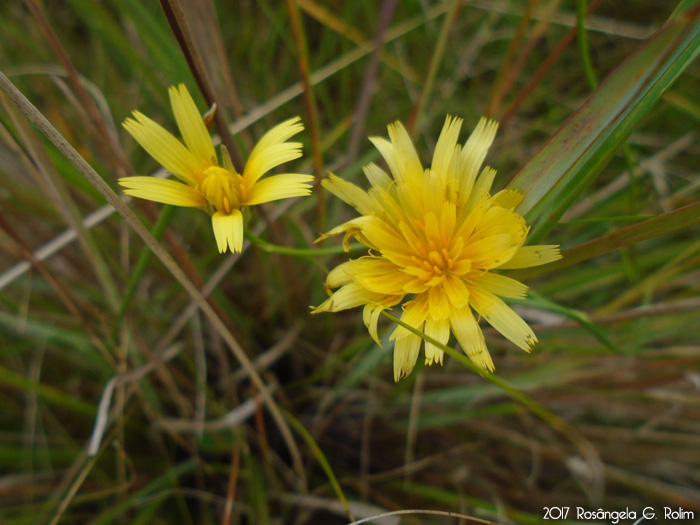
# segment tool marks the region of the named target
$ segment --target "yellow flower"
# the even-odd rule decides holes
[[[123,123],[124,127],[145,150],[180,181],[141,176],[121,178],[118,183],[126,188],[125,193],[137,197],[171,205],[202,208],[212,216],[212,224],[219,251],[223,253],[229,248],[233,253],[242,251],[244,223],[241,211],[243,207],[286,198],[310,195],[313,176],[293,173],[272,176],[261,180],[262,176],[274,167],[302,156],[300,143],[287,143],[288,139],[304,129],[299,117],[285,121],[267,132],[252,151],[241,175],[237,173],[225,148],[221,148],[222,163],[218,162],[213,143],[201,116],[185,85],[170,87],[169,94],[172,107],[184,144],[154,121],[137,111]]]
[[[471,360],[483,369],[493,370],[494,366],[474,312],[520,348],[528,352],[537,340],[529,325],[498,297],[524,298],[527,286],[491,270],[523,268],[545,264],[561,258],[558,245],[524,246],[529,229],[521,216],[513,211],[524,197],[516,190],[503,190],[492,196],[490,190],[496,171],[489,167],[479,171],[497,130],[497,123],[483,118],[464,146],[457,144],[462,121],[448,116],[436,146],[431,168],[425,170],[404,127],[398,122],[388,128],[390,141],[377,137],[370,138],[385,159],[392,177],[373,163],[363,169],[371,186],[368,192],[332,174],[323,183],[324,187],[357,210],[361,216],[333,229],[321,238],[344,233],[344,244],[348,250],[352,236],[369,248],[368,255],[339,265],[327,275],[327,288],[339,288],[313,312],[336,312],[364,304],[364,322],[374,340],[380,343],[377,331],[378,317],[383,310],[402,303],[402,321],[446,345],[452,333]],[[394,343],[394,377],[396,381],[410,373],[417,360],[423,339],[399,325],[389,337]],[[435,345],[425,342],[425,363],[443,362],[443,351]]]

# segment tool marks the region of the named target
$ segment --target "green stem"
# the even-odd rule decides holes
[[[534,414],[539,417],[553,428],[563,434],[582,449],[589,453],[587,441],[574,430],[566,421],[537,402],[526,394],[520,391],[504,379],[472,363],[467,356],[427,335],[421,331],[397,318],[385,311],[381,311],[384,316],[430,343],[440,348],[447,354],[458,361],[466,368],[480,375],[485,379],[503,391],[512,398],[523,405]]]
[[[304,439],[312,454],[319,463],[326,475],[330,483],[333,490],[340,501],[345,511],[348,515],[350,521],[354,521],[350,506],[346,497],[329,462],[328,461],[312,435],[307,429],[304,424],[283,408],[280,410],[287,421],[297,432]]]
[[[439,66],[446,50],[450,29],[455,19],[461,4],[460,0],[451,0],[449,6],[449,10],[445,18],[436,44],[432,55],[427,75],[423,85],[423,89],[417,106],[416,107],[409,126],[409,131],[414,138],[419,129],[419,123],[431,94]]]
[[[140,254],[137,262],[130,276],[122,302],[121,306],[118,313],[116,327],[120,324],[134,294],[138,284],[152,257],[152,252],[148,247],[144,247]],[[152,233],[156,239],[160,240],[174,213],[175,208],[172,206],[165,206]]]
[[[471,362],[467,356],[439,342],[421,331],[382,310],[384,316],[430,343],[440,348],[451,357],[457,360],[466,368],[479,374],[485,379],[500,389],[517,402],[521,404],[570,441],[578,450],[594,471],[598,470],[601,464],[599,454],[589,441],[565,420],[540,404],[533,399],[516,388],[505,380],[487,371],[480,368]]]
[[[286,255],[305,257],[319,257],[338,254],[366,249],[366,247],[358,243],[351,244],[349,250],[345,250],[342,246],[315,249],[301,248],[296,248],[277,245],[264,240],[246,229],[245,236],[251,243],[267,253],[274,253]]]
[[[581,55],[582,63],[587,81],[592,90],[595,90],[598,86],[598,82],[596,74],[593,68],[589,50],[585,26],[586,4],[586,0],[577,0],[576,5],[578,37],[579,48]]]

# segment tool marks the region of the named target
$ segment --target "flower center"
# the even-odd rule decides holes
[[[446,248],[442,248],[432,241],[428,241],[428,246],[420,242],[416,247],[420,256],[415,255],[411,256],[412,262],[419,268],[423,270],[418,278],[427,282],[435,279],[439,282],[439,278],[450,272],[455,267],[455,262]]]
[[[213,212],[220,211],[228,215],[235,209],[240,208],[247,198],[247,191],[245,185],[241,176],[237,174],[218,166],[211,166],[203,172],[204,177],[199,186],[199,190],[208,202]]]

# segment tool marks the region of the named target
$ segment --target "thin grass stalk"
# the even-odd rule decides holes
[[[518,68],[512,67],[512,63],[519,50],[533,12],[540,0],[528,0],[528,3],[522,16],[505,56],[492,87],[490,96],[483,113],[486,116],[495,118],[501,105],[503,97],[512,83],[512,79],[517,75]],[[505,82],[508,77],[509,82]]]
[[[535,244],[547,234],[600,172],[627,138],[636,124],[653,106],[700,52],[700,9],[694,9],[670,21],[642,45],[608,76],[605,81],[525,165],[509,184],[509,188],[521,190],[525,196],[518,208],[532,226],[528,241]]]
[[[419,131],[419,123],[432,92],[438,70],[446,49],[450,30],[456,18],[461,6],[461,0],[451,0],[449,4],[447,13],[443,22],[438,39],[435,45],[431,58],[428,72],[425,79],[419,100],[410,117],[407,127],[407,129],[413,139]]]
[[[390,314],[385,309],[381,314],[395,323],[405,328],[425,341],[438,347],[451,357],[457,360],[467,369],[478,374],[483,378],[494,385],[538,417],[574,445],[586,460],[593,478],[596,482],[593,486],[602,486],[602,471],[603,465],[596,449],[590,442],[565,420],[513,386],[508,382],[497,375],[477,367],[465,354],[439,342],[421,331]]]
[[[245,117],[231,125],[231,132],[235,133],[245,129],[304,92],[301,83],[296,83],[272,97],[265,103],[251,110]],[[311,74],[310,80],[313,85],[319,84],[361,59],[372,51],[373,47],[368,42],[336,60],[329,63]],[[388,30],[384,43],[390,42],[402,37],[431,20],[443,14],[447,9],[445,4],[439,4],[426,13],[403,22]],[[76,232],[72,230],[67,230],[53,240],[47,243],[33,253],[40,262],[51,257],[76,239]],[[31,267],[30,263],[21,261],[0,276],[0,290],[7,286],[26,273]],[[107,205],[88,215],[83,222],[86,228],[92,228],[111,216],[115,210],[111,205]],[[128,202],[131,198],[127,196],[124,200]]]
[[[355,121],[349,141],[347,156],[349,160],[353,160],[357,155],[361,143],[364,138],[367,118],[373,96],[376,90],[378,68],[383,48],[384,35],[392,20],[397,4],[397,0],[384,0],[381,6],[378,23],[374,40],[374,49],[370,57],[364,76],[360,93],[354,113]]]
[[[325,231],[325,197],[321,182],[323,175],[323,163],[319,129],[319,113],[313,89],[313,83],[310,76],[309,54],[304,26],[295,0],[286,0],[287,9],[294,38],[301,81],[303,88],[304,101],[307,114],[308,129],[310,137],[315,176],[315,189],[317,201],[317,226],[320,231]]]
[[[101,150],[106,161],[112,165],[119,177],[124,177],[132,174],[131,166],[123,154],[114,136],[109,131],[95,102],[85,89],[80,80],[80,76],[46,17],[42,7],[34,0],[24,0],[57,57],[65,69],[71,84],[83,107],[87,111],[90,118],[86,125],[97,127],[97,131],[102,140],[97,140],[96,143]]]
[[[585,76],[591,90],[595,91],[600,84],[592,63],[585,24],[586,14],[586,0],[576,0],[576,17],[578,33],[578,40],[582,66],[584,70]],[[623,146],[623,152],[625,160],[627,164],[630,183],[629,200],[629,209],[630,213],[634,213],[637,208],[636,204],[637,200],[638,186],[631,150],[629,144],[625,143]],[[636,259],[632,247],[626,247],[621,249],[623,258],[627,263],[628,273],[633,282],[637,280],[636,275]]]
[[[671,212],[665,213],[579,245],[562,252],[562,259],[540,267],[515,271],[509,274],[518,279],[527,279],[554,271],[559,271],[595,257],[663,235],[700,223],[700,201],[685,206]]]
[[[517,97],[508,107],[504,112],[499,119],[502,126],[512,117],[521,105],[540,82],[544,76],[556,62],[564,51],[573,41],[579,30],[574,26],[566,34],[552,52],[537,70],[530,80],[519,92]],[[604,0],[593,0],[586,10],[586,16],[594,13]]]
[[[86,459],[86,461],[83,465],[78,474],[70,485],[65,495],[61,500],[59,505],[50,521],[48,521],[48,525],[57,525],[65,512],[77,493],[77,492],[94,466],[99,456],[97,455]]]
[[[484,525],[498,525],[496,522],[468,515],[455,512],[435,510],[417,509],[406,509],[402,510],[392,511],[379,514],[348,523],[348,525],[360,525],[366,523],[370,523],[380,519],[395,516],[402,516],[421,515],[447,517],[460,519],[460,522],[472,523],[476,523]]]
[[[44,261],[50,258],[72,242],[77,239],[77,232],[72,229],[68,229],[53,239],[31,253],[34,258],[38,261]],[[32,268],[32,263],[27,261],[22,261],[17,263],[0,275],[0,291],[14,282]],[[114,210],[111,205],[106,205],[87,215],[82,222],[83,226],[88,229],[100,223],[113,214]]]
[[[153,254],[148,248],[144,247],[140,253],[136,264],[129,273],[129,278],[117,315],[115,324],[119,325],[121,322],[136,291],[141,278],[145,272]],[[157,241],[161,239],[174,214],[175,207],[165,205],[153,230],[153,234]]]
[[[334,492],[342,504],[350,521],[354,520],[350,506],[346,497],[327,459],[309,431],[299,420],[287,411],[283,410],[283,414],[288,421],[302,438],[310,449],[312,454],[316,459],[322,468],[328,479]]]
[[[238,475],[240,462],[240,441],[237,437],[238,435],[234,433],[234,445],[231,452],[231,467],[229,475],[229,482],[226,497],[226,501],[222,518],[221,525],[230,525],[232,518],[232,514],[236,493],[236,484],[238,479]]]
[[[684,271],[688,271],[700,267],[700,258],[697,254],[700,250],[700,241],[692,244],[657,270],[649,274],[645,278],[601,308],[597,313],[610,313],[618,310],[636,301],[640,300],[647,293],[658,287],[665,285],[670,285],[673,281],[673,277]]]
[[[347,21],[337,16],[327,8],[312,0],[297,0],[297,5],[309,15],[320,23],[348,39],[359,46],[364,46],[370,44],[369,40],[360,30],[353,26]],[[421,81],[415,71],[409,65],[400,63],[394,56],[381,54],[379,59],[389,67],[412,82],[417,84]]]
[[[419,371],[414,384],[410,402],[409,419],[406,435],[406,440],[404,460],[404,465],[409,465],[415,461],[415,449],[417,441],[419,420],[422,396],[425,388],[425,375],[423,370]],[[410,481],[411,477],[411,473],[408,469],[404,475],[404,483]]]
[[[585,24],[586,12],[586,4],[587,0],[576,0],[577,31],[580,55],[586,79],[592,90],[596,89],[599,83],[595,72],[592,65]]]
[[[288,426],[282,415],[276,402],[245,352],[212,307],[198,289],[175,262],[167,251],[163,248],[131,210],[121,200],[111,188],[21,92],[0,71],[0,88],[12,100],[34,125],[38,127],[59,150],[95,187],[118,212],[126,222],[141,238],[189,295],[195,303],[209,319],[213,327],[221,336],[259,390],[260,394],[267,405],[284,439],[292,458],[302,491],[306,491],[306,481],[300,452]]]
[[[195,469],[197,465],[195,457],[191,458],[170,469],[168,469],[164,475],[156,479],[134,493],[125,500],[123,500],[105,511],[99,516],[91,522],[91,525],[111,525],[131,507],[135,505],[140,501],[150,496],[154,497],[168,484],[189,473]],[[186,512],[181,515],[181,519],[189,515]],[[161,496],[167,496],[167,493],[160,492]]]
[[[82,249],[104,292],[109,308],[115,313],[119,300],[116,284],[104,259],[93,237],[83,225],[81,216],[77,206],[70,194],[66,189],[62,180],[41,144],[37,139],[35,132],[13,104],[7,104],[5,96],[0,94],[0,104],[9,115],[22,139],[33,164],[30,169],[35,168],[39,175],[49,197],[69,227],[75,231],[79,244]]]
[[[72,292],[56,279],[43,263],[37,260],[33,255],[31,251],[22,238],[13,228],[0,209],[0,227],[13,241],[28,260],[34,265],[44,278],[54,290],[62,303],[81,325],[90,338],[97,349],[107,362],[112,365],[116,364],[114,357],[103,340],[106,339],[110,346],[114,348],[114,343],[109,339],[96,334],[83,314],[76,305],[72,297]]]
[[[44,401],[50,404],[58,407],[62,407],[87,417],[94,417],[96,412],[95,407],[91,404],[69,394],[63,392],[47,384],[35,382],[29,379],[24,375],[19,374],[0,365],[0,384],[7,386],[14,389],[31,392]]]
[[[202,94],[210,107],[215,104],[222,111],[216,111],[214,116],[222,142],[228,149],[235,167],[238,171],[242,171],[244,164],[244,160],[239,148],[231,135],[223,109],[224,105],[218,99],[211,78],[213,74],[201,54],[206,51],[201,49],[188,21],[190,16],[198,16],[190,3],[177,0],[159,0],[173,33],[179,45]]]
[[[520,55],[513,66],[508,70],[502,86],[499,90],[502,92],[499,101],[499,110],[500,104],[507,91],[511,88],[528,59],[531,55],[549,27],[552,21],[560,4],[560,0],[550,0],[544,9],[544,13],[540,18],[532,31],[532,33],[520,53]]]
[[[224,124],[232,120],[227,110],[229,102],[236,120],[242,118],[244,109],[239,97],[234,76],[229,65],[224,45],[224,41],[215,6],[212,0],[198,0],[197,5],[193,6],[191,2],[185,2],[184,6],[188,9],[188,19],[192,24],[192,31],[200,46],[205,48],[203,55],[211,76],[212,86],[217,101],[227,103],[217,107],[217,111],[223,111]],[[249,153],[254,146],[253,141],[247,129],[239,134],[244,143],[246,149]],[[231,127],[225,124],[226,129]]]

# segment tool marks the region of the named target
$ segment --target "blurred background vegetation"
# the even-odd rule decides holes
[[[159,173],[159,167],[119,125],[136,108],[176,132],[166,88],[184,81],[204,112],[214,100],[218,108],[214,129],[233,149],[238,166],[265,130],[288,117],[303,116],[305,157],[287,170],[324,176],[327,169],[362,185],[361,166],[379,158],[366,136],[386,134],[386,124],[400,119],[412,129],[421,158],[427,164],[446,113],[464,118],[466,134],[484,113],[501,121],[501,129],[486,161],[498,170],[496,188],[513,182],[527,193],[534,157],[543,163],[541,177],[554,173],[540,149],[552,136],[582,143],[598,123],[613,135],[591,141],[595,170],[565,149],[564,164],[578,172],[562,190],[563,216],[542,223],[552,208],[530,215],[545,243],[562,245],[565,260],[530,274],[531,298],[515,306],[538,334],[540,342],[528,356],[487,328],[486,337],[497,367],[497,378],[481,378],[448,356],[444,366],[418,367],[407,379],[393,383],[390,347],[380,348],[368,336],[359,310],[309,317],[309,306],[323,302],[325,272],[348,256],[289,256],[248,246],[242,255],[218,255],[208,217],[201,212],[127,200],[224,323],[217,325],[66,156],[32,126],[5,95],[0,103],[0,523],[345,523],[401,509],[439,510],[499,523],[540,523],[544,507],[577,506],[617,510],[670,506],[700,512],[700,289],[698,95],[698,15],[666,1],[379,1],[73,0],[46,2],[14,0],[0,5],[0,69],[115,190],[120,175]],[[270,243],[310,249],[319,233],[354,215],[348,206],[320,190],[308,199],[269,204],[254,213],[248,227]],[[631,80],[635,71],[615,69],[652,47],[671,67],[674,77],[632,108],[640,111],[628,128],[603,122],[628,105],[603,107],[609,93],[584,106],[598,111],[556,132],[606,77]],[[465,518],[414,513],[384,518],[375,523],[469,523]],[[251,373],[230,350],[231,337],[253,363],[275,402],[271,411]],[[682,44],[654,36],[675,27],[688,38],[685,62],[675,57]],[[379,321],[386,341],[391,322]]]

